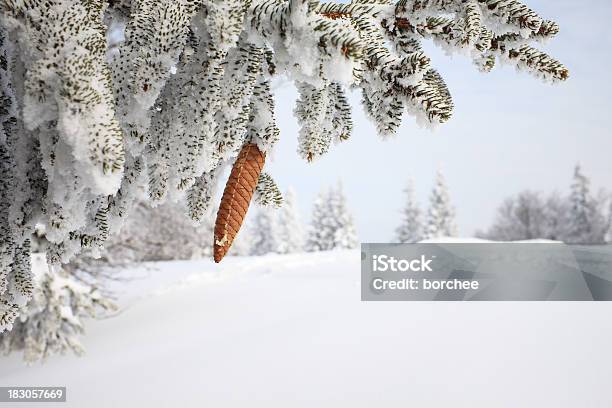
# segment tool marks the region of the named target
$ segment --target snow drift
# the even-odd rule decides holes
[[[89,323],[84,343],[87,353],[82,359],[73,356],[53,357],[44,365],[25,367],[18,356],[1,359],[0,385],[67,386],[68,401],[62,407],[108,407],[112,406],[183,407],[376,407],[504,407],[531,406],[544,407],[609,406],[604,397],[612,371],[611,355],[598,352],[609,349],[612,327],[609,323],[610,307],[601,303],[456,303],[360,302],[359,251],[331,252],[249,258],[230,258],[219,267],[208,261],[169,262],[145,265],[125,271],[125,275],[133,278],[120,294],[123,311],[115,317]]]

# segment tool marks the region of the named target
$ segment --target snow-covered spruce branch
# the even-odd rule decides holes
[[[20,309],[20,316],[14,323],[14,328],[8,332],[0,333],[0,354],[7,355],[13,352],[23,351],[23,358],[27,363],[42,362],[52,355],[65,353],[71,351],[80,356],[84,351],[79,337],[84,334],[83,320],[90,318],[101,318],[115,312],[118,307],[105,295],[97,283],[81,281],[67,270],[61,268],[56,271],[50,271],[39,253],[32,257],[36,285],[31,301]]]
[[[232,163],[244,143],[255,143],[263,153],[271,151],[279,136],[269,79],[282,74],[297,82],[301,97],[295,112],[301,125],[299,155],[311,161],[328,151],[333,142],[347,139],[353,127],[345,94],[347,88],[361,88],[364,106],[382,136],[395,133],[406,111],[424,125],[444,123],[452,116],[453,104],[448,88],[420,45],[427,38],[448,50],[465,52],[485,72],[500,62],[509,63],[548,81],[566,80],[569,72],[557,61],[532,46],[556,35],[559,28],[516,0],[358,0],[345,4],[307,0],[0,0],[0,71],[1,75],[0,146],[0,331],[10,327],[20,305],[31,296],[27,241],[35,225],[43,224],[50,244],[47,255],[51,263],[67,262],[84,248],[96,251],[120,226],[144,187],[153,203],[186,196],[191,219],[202,220],[208,211],[222,167]],[[107,33],[116,33],[123,26],[124,39],[108,41]]]

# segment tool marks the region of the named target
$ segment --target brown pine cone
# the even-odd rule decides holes
[[[257,185],[259,177],[265,162],[265,153],[261,152],[256,144],[245,144],[242,149],[233,167],[226,185],[217,215],[214,232],[214,259],[217,264],[224,258],[232,244],[242,225]]]

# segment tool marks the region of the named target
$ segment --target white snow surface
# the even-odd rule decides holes
[[[46,407],[380,407],[610,407],[609,380],[612,376],[612,341],[611,305],[604,303],[490,302],[486,303],[384,302],[360,302],[360,253],[356,250],[306,254],[276,255],[254,258],[228,258],[219,266],[207,260],[150,264],[124,271],[124,276],[134,278],[122,285],[119,302],[124,309],[116,316],[99,321],[86,321],[85,357],[53,357],[43,365],[25,366],[18,355],[0,358],[0,385],[5,386],[67,386],[68,403],[44,403]]]

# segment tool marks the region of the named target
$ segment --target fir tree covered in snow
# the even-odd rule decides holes
[[[333,234],[334,240],[334,249],[349,249],[356,248],[359,244],[352,214],[348,206],[346,197],[341,183],[339,183],[331,189],[329,200],[329,211],[335,221],[335,227],[332,223],[332,228],[336,229]]]
[[[250,251],[251,255],[259,256],[271,253],[279,253],[280,243],[280,230],[277,217],[278,210],[271,208],[260,208],[255,215],[250,231],[251,231],[251,247]]]
[[[101,248],[129,215],[139,191],[145,186],[150,200],[158,203],[169,197],[186,199],[191,219],[202,221],[210,209],[218,179],[246,143],[256,144],[263,153],[270,153],[279,137],[269,80],[275,75],[285,75],[297,83],[301,95],[295,112],[300,124],[299,155],[313,161],[330,149],[332,142],[347,140],[353,127],[345,94],[348,87],[361,89],[365,108],[383,137],[396,132],[405,110],[422,124],[441,124],[451,117],[453,104],[449,90],[420,45],[425,40],[471,57],[480,71],[489,71],[499,62],[513,65],[549,82],[568,79],[568,71],[563,65],[531,45],[556,36],[558,24],[542,18],[518,0],[355,1],[348,3],[323,3],[313,0],[41,0],[23,1],[7,0],[0,3],[0,228],[0,331],[11,325],[18,308],[32,296],[28,240],[37,223],[45,227],[50,264],[66,263],[82,250]],[[108,44],[107,33],[119,27],[124,27],[124,41]]]
[[[414,185],[413,180],[410,180],[405,190],[406,196],[405,206],[402,212],[401,223],[396,230],[396,241],[402,243],[414,243],[422,240],[423,234],[422,214],[415,196]]]
[[[307,251],[324,251],[336,249],[350,249],[358,246],[358,242],[352,216],[348,208],[342,186],[343,185],[339,184],[336,186],[320,193],[313,206],[313,211],[307,239],[305,247]]]
[[[67,270],[61,269],[54,271],[48,269],[44,258],[37,254],[34,259],[36,287],[31,301],[22,308],[19,318],[14,322],[13,330],[0,334],[0,352],[7,354],[12,352],[23,351],[23,359],[29,363],[45,359],[53,354],[64,354],[69,350],[80,356],[84,351],[79,339],[84,333],[83,318],[95,318],[113,311],[117,308],[108,297],[94,284],[78,279]]]
[[[305,247],[306,250],[312,252],[316,251],[329,250],[333,248],[333,240],[331,232],[328,210],[328,203],[329,191],[326,190],[319,193],[313,204],[310,224],[308,229]]]
[[[425,239],[430,239],[442,237],[453,237],[457,235],[457,231],[455,223],[455,211],[451,201],[447,185],[444,177],[441,171],[437,171],[435,184],[430,197],[430,201],[427,216],[427,223],[425,227]]]
[[[300,252],[304,250],[304,233],[297,205],[296,194],[293,188],[290,187],[287,191],[284,198],[284,202],[278,213],[279,243],[278,252],[284,254]]]

